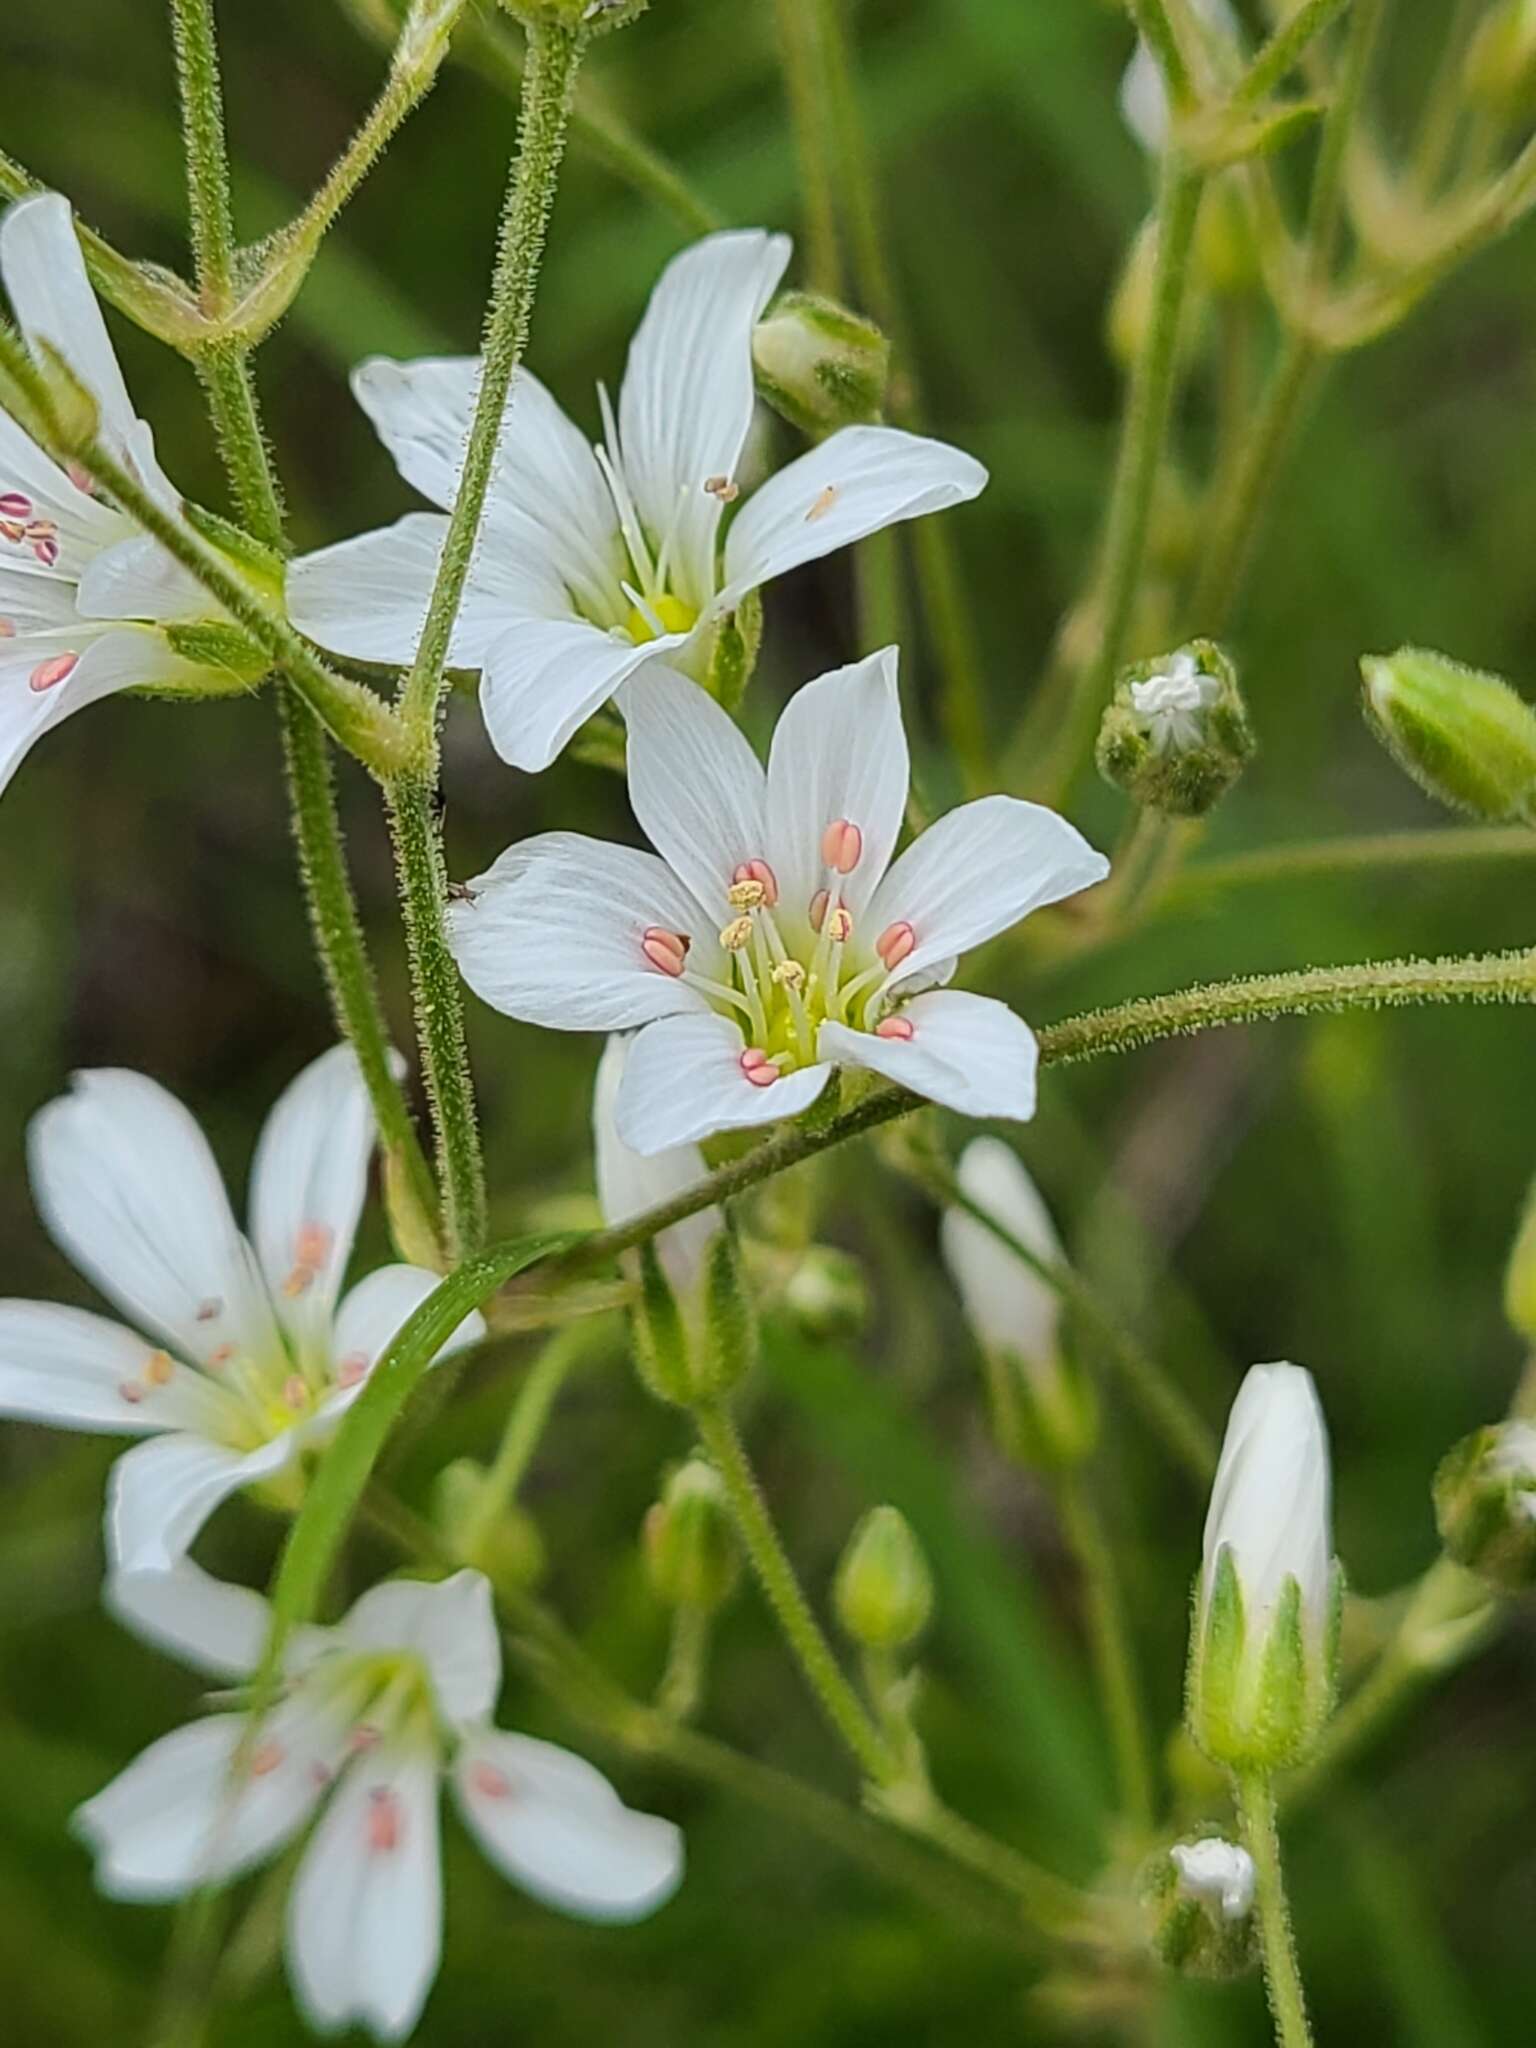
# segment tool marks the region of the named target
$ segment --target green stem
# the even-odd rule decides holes
[[[1262,848],[1222,859],[1202,861],[1187,869],[1157,905],[1160,913],[1231,889],[1307,878],[1536,857],[1536,831],[1520,827],[1440,827],[1421,831],[1338,837]]]
[[[480,361],[480,381],[461,474],[414,663],[401,688],[400,709],[415,737],[422,761],[435,767],[436,731],[450,646],[497,458],[513,375],[526,347],[541,260],[565,143],[570,105],[583,45],[582,34],[541,16],[530,25],[516,154],[508,183]]]
[[[459,1548],[465,1556],[475,1557],[516,1494],[548,1422],[553,1405],[576,1363],[592,1348],[594,1332],[590,1321],[563,1328],[547,1342],[522,1380],[510,1408],[496,1455],[485,1475],[476,1508],[461,1532]]]
[[[1082,1571],[1089,1638],[1115,1757],[1119,1785],[1126,1814],[1137,1828],[1149,1830],[1155,1817],[1151,1749],[1119,1578],[1107,1533],[1086,1485],[1079,1474],[1067,1473],[1059,1477],[1056,1489],[1062,1523]]]
[[[775,1527],[729,1408],[721,1401],[705,1401],[691,1411],[703,1447],[722,1479],[732,1515],[750,1562],[799,1667],[827,1717],[867,1777],[877,1785],[893,1782],[901,1767],[838,1662],[811,1609]]]
[[[1256,1904],[1264,1961],[1265,1979],[1279,2048],[1312,2048],[1312,2038],[1282,1873],[1273,1786],[1267,1775],[1255,1773],[1238,1777],[1235,1787],[1247,1845],[1256,1873]]]
[[[397,775],[385,787],[394,850],[420,1052],[435,1132],[438,1180],[442,1193],[444,1246],[451,1264],[478,1250],[484,1236],[486,1209],[483,1157],[465,1035],[462,984],[447,941],[445,916],[448,882],[433,786],[413,775]]]
[[[1278,86],[1282,84],[1313,41],[1351,0],[1303,0],[1255,55],[1231,96],[1235,105],[1258,105]]]
[[[800,195],[805,218],[808,279],[814,288],[836,298],[842,294],[844,283],[835,201],[838,165],[832,110],[827,91],[827,0],[776,0],[776,19],[780,56],[799,164]]]
[[[666,1664],[656,1692],[656,1710],[671,1722],[686,1722],[696,1714],[701,1700],[710,1631],[711,1616],[704,1608],[683,1604],[673,1609]]]
[[[181,108],[196,275],[206,311],[217,314],[225,309],[235,281],[235,246],[221,86],[212,0],[172,0],[172,20]]]
[[[1128,8],[1139,32],[1151,51],[1164,80],[1172,106],[1178,107],[1188,99],[1191,89],[1189,73],[1173,22],[1170,18],[1164,0],[1127,0]]]
[[[1324,121],[1310,199],[1307,226],[1308,279],[1315,291],[1323,291],[1331,268],[1343,212],[1346,168],[1351,140],[1364,95],[1385,0],[1355,0],[1348,32]]]

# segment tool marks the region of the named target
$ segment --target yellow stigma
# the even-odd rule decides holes
[[[666,633],[686,633],[694,626],[698,615],[686,602],[668,592],[647,599],[647,609]],[[626,629],[631,640],[638,645],[655,639],[657,635],[652,621],[640,607],[634,606],[629,611],[626,622]]]

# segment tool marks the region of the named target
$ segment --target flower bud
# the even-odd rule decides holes
[[[793,1270],[784,1288],[783,1304],[805,1335],[815,1340],[852,1337],[862,1331],[868,1318],[869,1298],[863,1267],[855,1257],[832,1246],[814,1245],[808,1249]]]
[[[1536,1180],[1533,1180],[1506,1268],[1504,1291],[1505,1312],[1515,1331],[1536,1347]]]
[[[1254,752],[1255,742],[1232,662],[1214,642],[1197,639],[1170,654],[1135,663],[1121,674],[1100,728],[1096,758],[1102,774],[1148,808],[1177,818],[1206,814],[1233,783]]]
[[[1191,1636],[1187,1712],[1191,1732],[1212,1759],[1232,1769],[1276,1770],[1298,1763],[1313,1745],[1332,1707],[1342,1583],[1331,1559],[1329,1461],[1324,1420],[1310,1374],[1292,1364],[1256,1366],[1247,1374],[1231,1411],[1209,1507]]]
[[[1057,1468],[1077,1463],[1092,1450],[1097,1436],[1097,1405],[1090,1381],[1063,1347],[1061,1294],[979,1219],[961,1208],[947,1208],[940,1229],[943,1255],[971,1325],[990,1362],[996,1426],[1004,1449],[1023,1463]],[[955,1171],[961,1189],[1045,1265],[1060,1265],[1064,1256],[1050,1213],[1012,1148],[999,1139],[978,1138],[965,1147]]]
[[[722,1482],[714,1468],[700,1458],[693,1458],[670,1475],[660,1498],[647,1513],[641,1533],[647,1576],[657,1597],[667,1605],[711,1613],[728,1600],[739,1578],[739,1554]]]
[[[1256,292],[1263,281],[1258,241],[1245,183],[1239,174],[1213,177],[1209,182],[1201,203],[1194,247],[1194,263],[1200,283],[1216,297],[1237,298]]]
[[[1147,219],[1133,238],[1109,301],[1106,318],[1106,339],[1111,355],[1125,371],[1140,357],[1150,327],[1156,260],[1155,220]]]
[[[1404,647],[1389,657],[1366,656],[1361,659],[1367,721],[1402,768],[1439,802],[1490,819],[1536,823],[1536,712],[1500,677],[1472,669],[1432,651]]]
[[[845,425],[878,420],[884,405],[889,366],[890,342],[877,326],[826,297],[805,291],[785,292],[753,331],[752,354],[758,392],[771,407],[803,432],[820,437]]]
[[[484,1510],[487,1469],[472,1458],[463,1457],[440,1470],[432,1490],[433,1519],[441,1535],[445,1552],[456,1562],[484,1571],[494,1584],[530,1587],[542,1577],[546,1560],[543,1540],[536,1524],[520,1507],[509,1501],[487,1522]]]
[[[1437,1525],[1447,1553],[1458,1563],[1499,1588],[1513,1592],[1536,1584],[1536,1422],[1513,1420],[1474,1431],[1447,1454],[1436,1472],[1433,1488]]]
[[[1259,1951],[1253,1906],[1257,1873],[1247,1850],[1214,1834],[1177,1842],[1148,1865],[1142,1876],[1141,1895],[1154,1910],[1153,1947],[1165,1966],[1182,1974],[1205,1979],[1231,1979],[1252,1969]]]
[[[1463,82],[1468,99],[1503,121],[1512,122],[1524,118],[1536,103],[1536,0],[1503,0],[1486,11],[1469,43],[1463,61]]]
[[[926,1559],[906,1519],[895,1507],[887,1505],[871,1509],[855,1528],[838,1566],[834,1587],[834,1602],[839,1621],[849,1638],[868,1651],[895,1653],[910,1647],[923,1632],[933,1608],[933,1585]]]

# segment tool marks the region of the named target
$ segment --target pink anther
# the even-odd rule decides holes
[[[911,1041],[915,1035],[915,1028],[909,1019],[900,1015],[894,1015],[883,1018],[875,1027],[875,1035],[887,1040],[900,1041]]]
[[[399,1845],[402,1829],[399,1802],[390,1788],[380,1786],[371,1789],[369,1797],[368,1846],[373,1853],[385,1853],[395,1850]]]
[[[763,889],[763,903],[770,908],[777,904],[779,894],[777,881],[774,872],[767,862],[758,857],[738,864],[733,873],[733,883],[756,881]]]
[[[286,1406],[296,1412],[300,1411],[306,1406],[308,1399],[308,1389],[305,1380],[299,1374],[292,1374],[285,1380],[281,1396]]]
[[[691,942],[689,936],[656,926],[647,927],[642,936],[641,948],[647,960],[660,971],[674,978],[682,976]]]
[[[914,929],[909,921],[897,921],[887,927],[876,941],[876,952],[888,971],[893,970],[913,952],[916,942]]]
[[[811,901],[808,912],[809,921],[813,929],[819,933],[823,927],[830,901],[830,894],[825,888],[816,892]]]
[[[470,1781],[473,1791],[492,1799],[505,1799],[510,1797],[513,1789],[510,1781],[504,1773],[494,1765],[483,1759],[475,1762],[470,1771]]]
[[[34,535],[31,540],[32,551],[36,559],[46,568],[52,568],[57,564],[60,552],[58,540],[51,535]]]
[[[119,1384],[118,1392],[122,1400],[130,1405],[136,1405],[144,1400],[147,1390],[142,1384],[136,1381],[126,1380]]]
[[[360,1383],[366,1376],[370,1367],[370,1359],[365,1352],[355,1351],[348,1354],[340,1361],[337,1373],[337,1385],[343,1388],[350,1388]]]
[[[173,1361],[164,1350],[157,1350],[151,1354],[144,1369],[144,1378],[150,1385],[161,1386],[168,1384],[173,1376]]]
[[[823,834],[821,850],[824,863],[838,873],[845,875],[850,874],[859,863],[863,849],[863,836],[860,827],[846,819],[837,819],[828,825]]]
[[[756,1087],[763,1088],[770,1086],[779,1078],[779,1070],[759,1047],[749,1047],[740,1055],[739,1066],[746,1079]]]
[[[33,669],[29,678],[29,688],[35,693],[41,694],[65,681],[74,670],[79,660],[78,653],[66,652],[48,658],[41,662]]]
[[[250,1771],[253,1778],[268,1775],[284,1761],[284,1750],[278,1742],[269,1741],[259,1744],[250,1757]]]
[[[33,513],[33,502],[23,493],[15,491],[8,491],[0,495],[0,517],[8,521],[29,521]]]

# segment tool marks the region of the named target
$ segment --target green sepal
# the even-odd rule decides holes
[[[643,1383],[657,1398],[678,1406],[688,1406],[693,1392],[687,1331],[681,1311],[652,1239],[639,1246],[640,1294],[631,1317],[636,1365]]]
[[[1195,1582],[1186,1711],[1190,1731],[1199,1746],[1216,1762],[1229,1765],[1241,1759],[1243,1752],[1239,1729],[1240,1686],[1247,1628],[1233,1551],[1224,1544],[1218,1553],[1213,1582],[1206,1597],[1201,1574]]]
[[[1529,1510],[1536,1495],[1536,1472],[1526,1470],[1521,1459],[1499,1455],[1510,1430],[1527,1431],[1532,1425],[1520,1422],[1482,1427],[1461,1440],[1443,1457],[1433,1479],[1433,1498],[1440,1537],[1451,1560],[1501,1592],[1527,1591],[1536,1581],[1536,1519]]]
[[[1268,1625],[1259,1668],[1257,1690],[1246,1727],[1239,1733],[1247,1752],[1237,1761],[1271,1771],[1295,1764],[1307,1747],[1314,1717],[1303,1628],[1301,1587],[1294,1575],[1287,1575],[1274,1613]]]
[[[666,1605],[712,1614],[728,1600],[740,1577],[740,1550],[723,1484],[714,1468],[697,1455],[668,1476],[660,1499],[649,1509],[642,1527],[642,1546],[647,1575],[655,1596]]]
[[[1205,816],[1234,783],[1256,752],[1256,742],[1232,660],[1217,642],[1197,637],[1174,650],[1130,664],[1117,678],[1113,697],[1102,718],[1096,746],[1096,762],[1101,774],[1146,808],[1178,818]],[[1197,745],[1154,745],[1150,720],[1136,709],[1131,687],[1164,672],[1176,653],[1192,655],[1200,675],[1218,684],[1217,695],[1198,715],[1200,738]]]
[[[160,628],[172,654],[206,672],[206,685],[175,679],[155,687],[163,694],[185,697],[222,696],[251,690],[272,671],[272,657],[244,629],[230,622],[212,619],[168,623]]]
[[[695,1365],[695,1394],[715,1398],[737,1384],[756,1362],[759,1344],[758,1321],[743,1263],[738,1232],[729,1214],[723,1228],[711,1239],[705,1258],[703,1329]]]
[[[280,555],[253,536],[243,527],[189,500],[184,500],[181,509],[188,525],[212,546],[241,568],[252,578],[268,586],[273,593],[281,593],[285,567]]]
[[[760,591],[753,591],[746,594],[734,610],[723,617],[716,626],[709,648],[705,673],[705,686],[726,710],[734,712],[739,705],[756,665],[762,637],[763,611]]]

